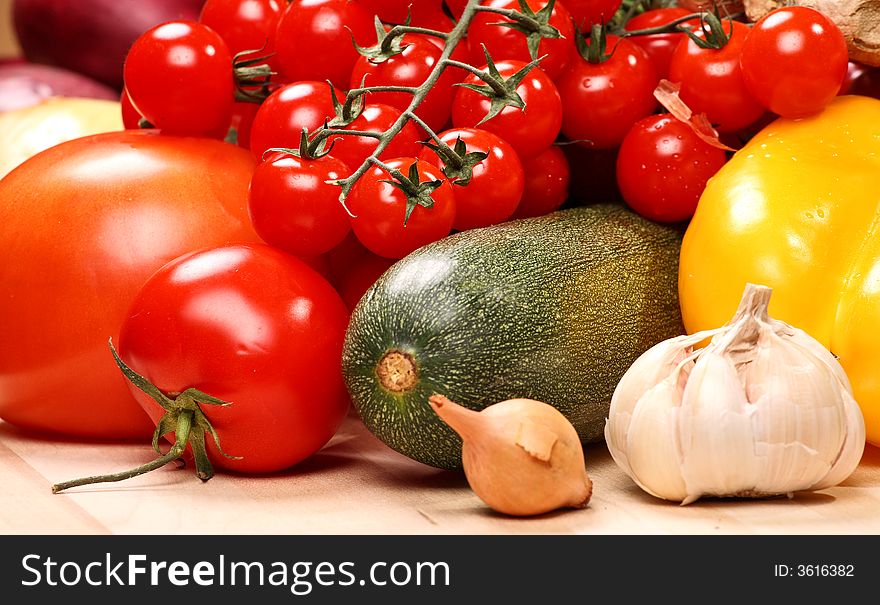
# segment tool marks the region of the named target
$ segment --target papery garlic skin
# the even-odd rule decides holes
[[[830,352],[804,332],[767,315],[770,288],[748,284],[735,318],[713,333],[712,340],[704,349],[692,350],[707,334],[678,337],[658,344],[637,359],[616,386],[605,430],[606,442],[614,460],[641,488],[655,496],[687,504],[705,496],[732,497],[759,497],[826,488],[840,483],[853,472],[861,459],[865,442],[865,425],[844,370]]]

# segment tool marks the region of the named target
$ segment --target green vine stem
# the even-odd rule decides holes
[[[219,436],[202,410],[200,405],[212,405],[225,407],[231,404],[193,388],[187,389],[172,398],[161,391],[147,379],[130,368],[119,356],[111,340],[109,346],[115,362],[126,378],[139,389],[152,398],[166,411],[160,419],[153,434],[152,447],[161,456],[134,469],[114,473],[87,477],[61,482],[52,486],[52,492],[57,493],[71,488],[90,484],[121,481],[150,472],[181,458],[187,446],[191,447],[196,467],[197,477],[203,481],[209,480],[215,473],[207,454],[205,443],[208,436],[212,437],[220,454],[231,459],[241,459],[225,453],[219,443]],[[175,433],[175,442],[167,453],[162,454],[158,441],[168,433]]]

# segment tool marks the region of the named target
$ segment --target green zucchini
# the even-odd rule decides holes
[[[366,293],[353,312],[343,351],[343,373],[355,408],[368,429],[388,446],[418,461],[441,468],[461,469],[461,439],[435,415],[426,399],[436,392],[475,410],[509,398],[533,398],[555,406],[573,423],[583,442],[601,441],[613,390],[631,363],[654,343],[684,333],[677,294],[678,259],[682,230],[648,221],[618,205],[598,205],[559,211],[549,215],[462,232],[424,247],[395,263]]]

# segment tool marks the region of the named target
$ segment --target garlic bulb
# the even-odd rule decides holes
[[[826,348],[806,333],[767,315],[771,288],[748,284],[734,318],[721,328],[660,342],[638,358],[624,375],[613,394],[604,437],[614,460],[642,489],[655,496],[688,504],[703,496],[736,497],[759,497],[826,488],[838,484],[851,474],[861,459],[865,442],[864,421],[843,368]],[[703,349],[696,346],[711,336],[711,341]]]
[[[491,405],[479,412],[458,405],[441,395],[432,395],[428,401],[439,417],[463,438],[462,463],[467,480],[474,492],[492,509],[509,515],[526,516],[541,514],[565,507],[581,508],[586,506],[592,494],[592,483],[585,469],[583,450],[576,430],[560,411],[545,403],[529,399],[511,399]]]

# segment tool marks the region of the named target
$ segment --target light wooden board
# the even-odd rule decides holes
[[[147,444],[87,443],[39,438],[0,422],[0,533],[11,534],[372,534],[880,534],[880,449],[869,446],[858,469],[844,484],[821,492],[764,500],[703,500],[684,507],[654,498],[642,492],[617,468],[603,444],[586,447],[588,471],[594,482],[594,495],[587,509],[559,512],[536,518],[516,519],[492,513],[470,490],[462,474],[429,468],[394,452],[370,435],[356,418],[350,417],[336,436],[323,450],[291,471],[271,476],[251,477],[221,474],[203,485],[189,469],[178,470],[173,465],[123,483],[84,487],[53,496],[50,484],[75,477],[126,469],[146,462],[153,452]]]

